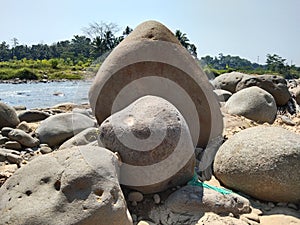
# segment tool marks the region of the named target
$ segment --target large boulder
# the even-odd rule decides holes
[[[235,93],[236,91],[236,87],[237,85],[242,79],[252,77],[250,75],[238,72],[232,72],[230,73],[225,73],[218,76],[212,81],[213,85],[216,89],[220,89],[228,91],[232,93]]]
[[[84,130],[91,127],[95,127],[95,121],[88,117],[82,114],[76,113],[63,113],[55,115],[49,117],[40,124],[36,131],[41,143],[47,144],[51,147],[57,146],[63,143],[63,142]]]
[[[146,95],[152,95],[164,98],[175,106],[181,113],[189,126],[194,146],[205,147],[211,138],[221,135],[222,131],[222,118],[218,102],[215,97],[212,88],[207,77],[198,64],[188,51],[182,46],[178,40],[170,30],[159,22],[153,21],[148,21],[141,24],[114,49],[102,64],[89,91],[89,101],[94,114],[100,125],[107,117],[124,108],[139,98]]]
[[[273,123],[276,117],[277,111],[276,103],[272,95],[260,88],[253,86],[255,87],[250,87],[242,90],[232,95],[226,103],[225,105],[225,109],[229,114],[240,115],[252,120],[262,123],[264,122]]]
[[[107,118],[99,127],[101,144],[106,148],[119,153],[123,163],[121,167],[121,183],[146,194],[163,191],[169,188],[184,184],[193,177],[195,162],[194,149],[189,130],[184,118],[176,108],[169,102],[159,97],[151,96],[146,96],[137,100],[124,109]]]
[[[216,155],[214,163],[214,174],[220,181],[228,187],[238,190],[246,194],[265,201],[284,202],[300,202],[300,136],[282,128],[276,127],[270,127],[258,126],[241,131],[225,142],[220,148]]]
[[[286,80],[284,78],[273,75],[259,75],[261,76],[246,77],[244,78],[238,83],[236,87],[236,91],[240,91],[241,90],[249,87],[256,86],[261,88],[268,92],[273,96],[275,100],[277,105],[280,106],[286,105],[291,97],[291,95],[288,89]]]
[[[0,129],[2,129],[4,127],[13,127],[13,128],[17,126],[20,122],[19,120],[15,109],[7,105],[2,102],[0,102]]]
[[[82,146],[59,151],[41,156],[33,160],[27,165],[17,170],[4,184],[0,189],[0,218],[1,224],[36,225],[40,224],[59,225],[70,225],[74,224],[83,225],[128,225],[132,224],[130,216],[128,216],[126,205],[122,192],[118,182],[118,160],[116,156],[108,150],[98,147],[86,147]]]

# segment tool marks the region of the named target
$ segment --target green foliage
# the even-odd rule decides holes
[[[23,68],[18,70],[17,70],[13,77],[13,78],[17,78],[27,80],[37,80],[38,78],[37,74],[31,70],[27,68]]]

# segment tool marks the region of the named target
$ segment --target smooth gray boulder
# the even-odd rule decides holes
[[[225,106],[225,110],[230,114],[239,115],[255,121],[261,123],[267,122],[269,123],[273,123],[276,117],[277,111],[276,103],[272,95],[267,92],[259,87],[254,86],[242,90],[232,95],[226,103]]]
[[[0,102],[0,129],[2,129],[4,127],[10,127],[15,128],[20,122],[19,120],[15,109],[7,105],[2,102]]]
[[[95,141],[98,140],[99,131],[98,128],[94,127],[92,127],[84,130],[79,133],[62,144],[59,148],[60,149],[69,148],[74,146],[85,145],[90,144],[90,143]]]
[[[118,182],[118,160],[116,156],[108,150],[98,147],[89,147],[81,146],[40,156],[19,169],[8,179],[0,189],[0,218],[1,224],[36,225],[42,224],[55,225],[71,225],[75,224],[80,225],[132,225],[131,218],[127,211],[126,203]]]
[[[251,75],[246,74],[238,72],[232,72],[228,73],[225,73],[218,76],[214,79],[212,83],[215,88],[218,89],[226,90],[232,93],[235,93],[236,91],[236,87],[237,85],[242,79],[252,77]]]
[[[22,145],[26,147],[35,147],[39,145],[39,140],[37,138],[33,138],[33,137],[22,130],[18,129],[13,129],[10,133],[9,131],[8,137],[12,140],[19,142]]]
[[[285,79],[281,77],[273,75],[258,75],[260,76],[246,77],[245,77],[237,84],[236,89],[237,92],[241,90],[249,87],[256,86],[261,88],[268,92],[273,96],[275,100],[277,105],[280,106],[286,105],[291,97],[291,95],[288,89],[287,83]]]
[[[222,183],[228,187],[242,192],[253,197],[266,201],[281,202],[300,202],[300,135],[294,133],[279,127],[269,127],[259,126],[257,127],[249,128],[241,131],[233,136],[222,145],[216,155],[214,163],[214,174]]]
[[[166,201],[166,205],[171,211],[182,214],[197,214],[205,212],[224,213],[232,213],[235,215],[251,212],[249,200],[237,194],[233,193],[227,194],[223,194],[216,191],[208,188],[204,188],[200,186],[193,186],[189,185],[181,188],[170,195]]]
[[[49,117],[51,115],[48,113],[36,110],[28,110],[23,112],[22,112],[18,114],[18,117],[20,121],[33,122],[35,122],[43,120]]]
[[[44,143],[49,145],[51,147],[58,146],[68,139],[72,137],[82,131],[86,129],[91,127],[95,127],[95,121],[88,117],[84,115],[77,113],[63,113],[55,115],[49,117],[45,120],[41,122],[40,126],[37,128],[36,133],[40,139],[40,143]]]
[[[120,183],[137,190],[145,194],[163,191],[169,188],[184,184],[192,178],[194,174],[195,160],[194,149],[189,130],[184,118],[176,108],[169,102],[159,97],[153,96],[145,96],[137,100],[122,110],[107,118],[99,127],[101,144],[106,148],[119,153],[122,163],[121,170]]]

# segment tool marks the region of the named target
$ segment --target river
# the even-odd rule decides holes
[[[44,108],[53,106],[60,103],[70,102],[78,104],[84,103],[88,103],[88,91],[93,81],[66,81],[64,82],[32,83],[10,84],[12,83],[0,83],[0,101],[5,103],[11,106],[24,106],[28,109],[39,108]]]

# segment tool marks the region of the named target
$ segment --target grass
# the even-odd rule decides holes
[[[21,60],[15,60],[0,62],[0,80],[7,80],[14,79],[18,78],[22,80],[40,80],[46,78],[51,80],[72,79],[83,79],[85,78],[84,74],[86,71],[91,72],[97,71],[100,65],[98,64],[91,64],[91,60],[87,60],[86,62],[79,61],[79,62],[75,64],[70,60],[59,59],[39,60],[31,60],[23,59]]]

